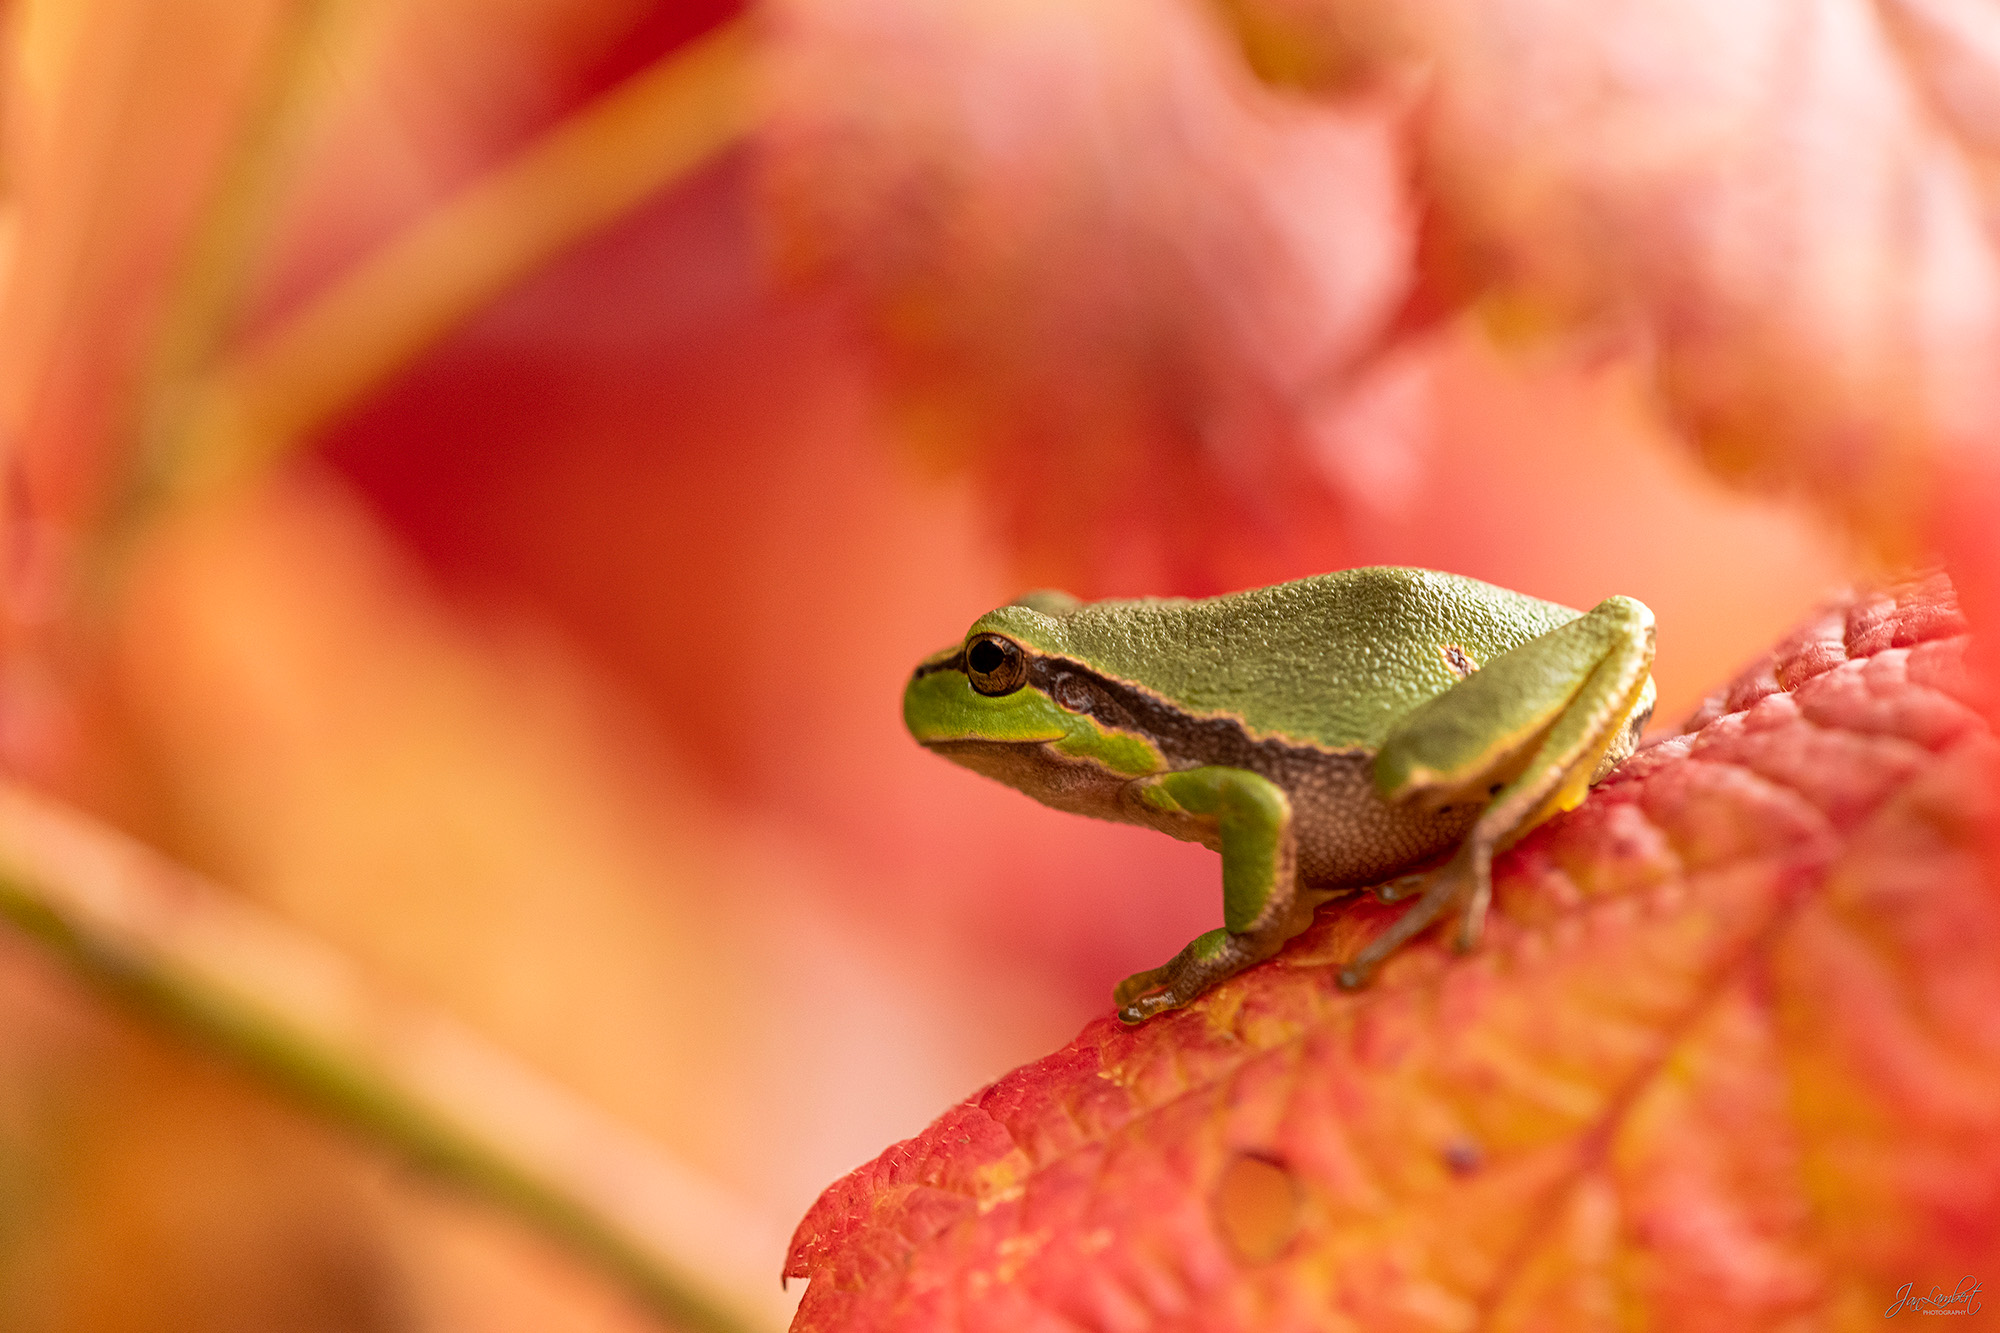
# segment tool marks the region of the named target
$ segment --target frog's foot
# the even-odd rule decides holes
[[[1122,981],[1114,988],[1113,997],[1114,1006],[1119,1010],[1124,1021],[1135,1022],[1139,1019],[1124,1019],[1124,1011],[1132,1007],[1141,997],[1160,990],[1164,986],[1168,967],[1162,966],[1135,973]],[[1145,1011],[1149,1014],[1164,1006],[1155,1005]]]
[[[1432,876],[1430,872],[1420,872],[1401,876],[1378,885],[1372,890],[1373,895],[1380,903],[1391,904],[1405,900],[1421,891]]]
[[[1458,926],[1454,943],[1461,952],[1473,948],[1479,939],[1490,898],[1490,855],[1481,856],[1474,842],[1470,841],[1443,867],[1429,875],[1422,895],[1389,929],[1375,939],[1339,973],[1339,984],[1345,989],[1358,989],[1366,985],[1379,965],[1410,940],[1453,910],[1458,912]],[[1386,888],[1402,883],[1394,880]]]
[[[1282,935],[1261,943],[1255,936],[1216,929],[1197,937],[1167,964],[1130,976],[1115,988],[1113,997],[1121,1023],[1135,1025],[1158,1013],[1183,1006],[1220,981],[1274,954],[1284,941]]]

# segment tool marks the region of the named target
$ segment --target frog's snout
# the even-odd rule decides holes
[[[948,711],[943,705],[945,697],[951,693],[949,681],[942,678],[954,672],[963,680],[962,648],[955,646],[930,655],[914,669],[906,684],[903,696],[903,716],[906,728],[919,743],[929,745],[946,738],[943,713]]]
[[[907,731],[920,743],[928,743],[921,704],[922,696],[919,687],[927,673],[920,667],[908,680],[903,693],[902,704],[903,720]]]

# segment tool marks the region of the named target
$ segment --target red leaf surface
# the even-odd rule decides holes
[[[1685,732],[1639,754],[1579,809],[1544,826],[1498,862],[1496,914],[1480,951],[1460,959],[1429,942],[1395,959],[1367,993],[1341,993],[1334,970],[1394,909],[1334,908],[1286,952],[1178,1013],[1131,1031],[1101,1019],[1060,1052],[1001,1079],[828,1190],[797,1229],[787,1273],[812,1279],[794,1329],[1128,1329],[1764,1327],[1878,1322],[1904,1282],[1921,1291],[2000,1271],[2000,902],[1984,858],[1997,750],[1964,673],[1965,633],[1948,580],[1935,575],[1827,612],[1702,708]]]

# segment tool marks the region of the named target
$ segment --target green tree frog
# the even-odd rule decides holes
[[[1201,934],[1165,965],[1130,976],[1113,993],[1120,1018],[1129,1024],[1186,1004],[1218,982],[1269,956],[1308,926],[1320,903],[1373,886],[1383,901],[1422,895],[1341,971],[1342,985],[1359,987],[1395,949],[1450,912],[1459,949],[1476,945],[1490,898],[1492,855],[1541,821],[1582,801],[1589,786],[1632,752],[1653,707],[1654,618],[1642,602],[1614,595],[1585,613],[1460,576],[1413,568],[1358,568],[1211,598],[1082,602],[1061,592],[1036,592],[978,618],[960,642],[922,661],[904,691],[905,724],[924,746],[1058,809],[1148,826],[1221,852],[1224,927]]]

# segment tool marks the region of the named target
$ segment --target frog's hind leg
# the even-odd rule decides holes
[[[1431,877],[1418,901],[1341,971],[1341,984],[1351,988],[1363,985],[1383,959],[1448,912],[1458,913],[1457,948],[1476,945],[1490,900],[1492,855],[1553,814],[1579,805],[1594,780],[1637,741],[1631,719],[1650,712],[1652,697],[1653,620],[1643,603],[1612,597],[1584,616],[1500,656],[1405,719],[1377,753],[1375,777],[1378,793],[1391,802],[1426,802],[1434,809],[1472,800],[1486,805],[1455,856]]]
[[[1468,948],[1476,941],[1490,895],[1490,842],[1483,847],[1476,828],[1450,862],[1428,876],[1422,895],[1395,922],[1339,972],[1341,987],[1354,990],[1366,984],[1380,963],[1451,910],[1460,911],[1459,947]]]
[[[1276,953],[1287,940],[1307,928],[1319,895],[1301,894],[1297,881],[1295,838],[1290,801],[1283,790],[1264,777],[1246,770],[1214,766],[1144,778],[1137,786],[1139,799],[1160,812],[1187,815],[1210,825],[1218,836],[1222,855],[1225,928],[1201,934],[1165,965],[1129,977],[1113,991],[1121,1021],[1132,1025],[1160,1011],[1183,1006],[1214,984]]]

